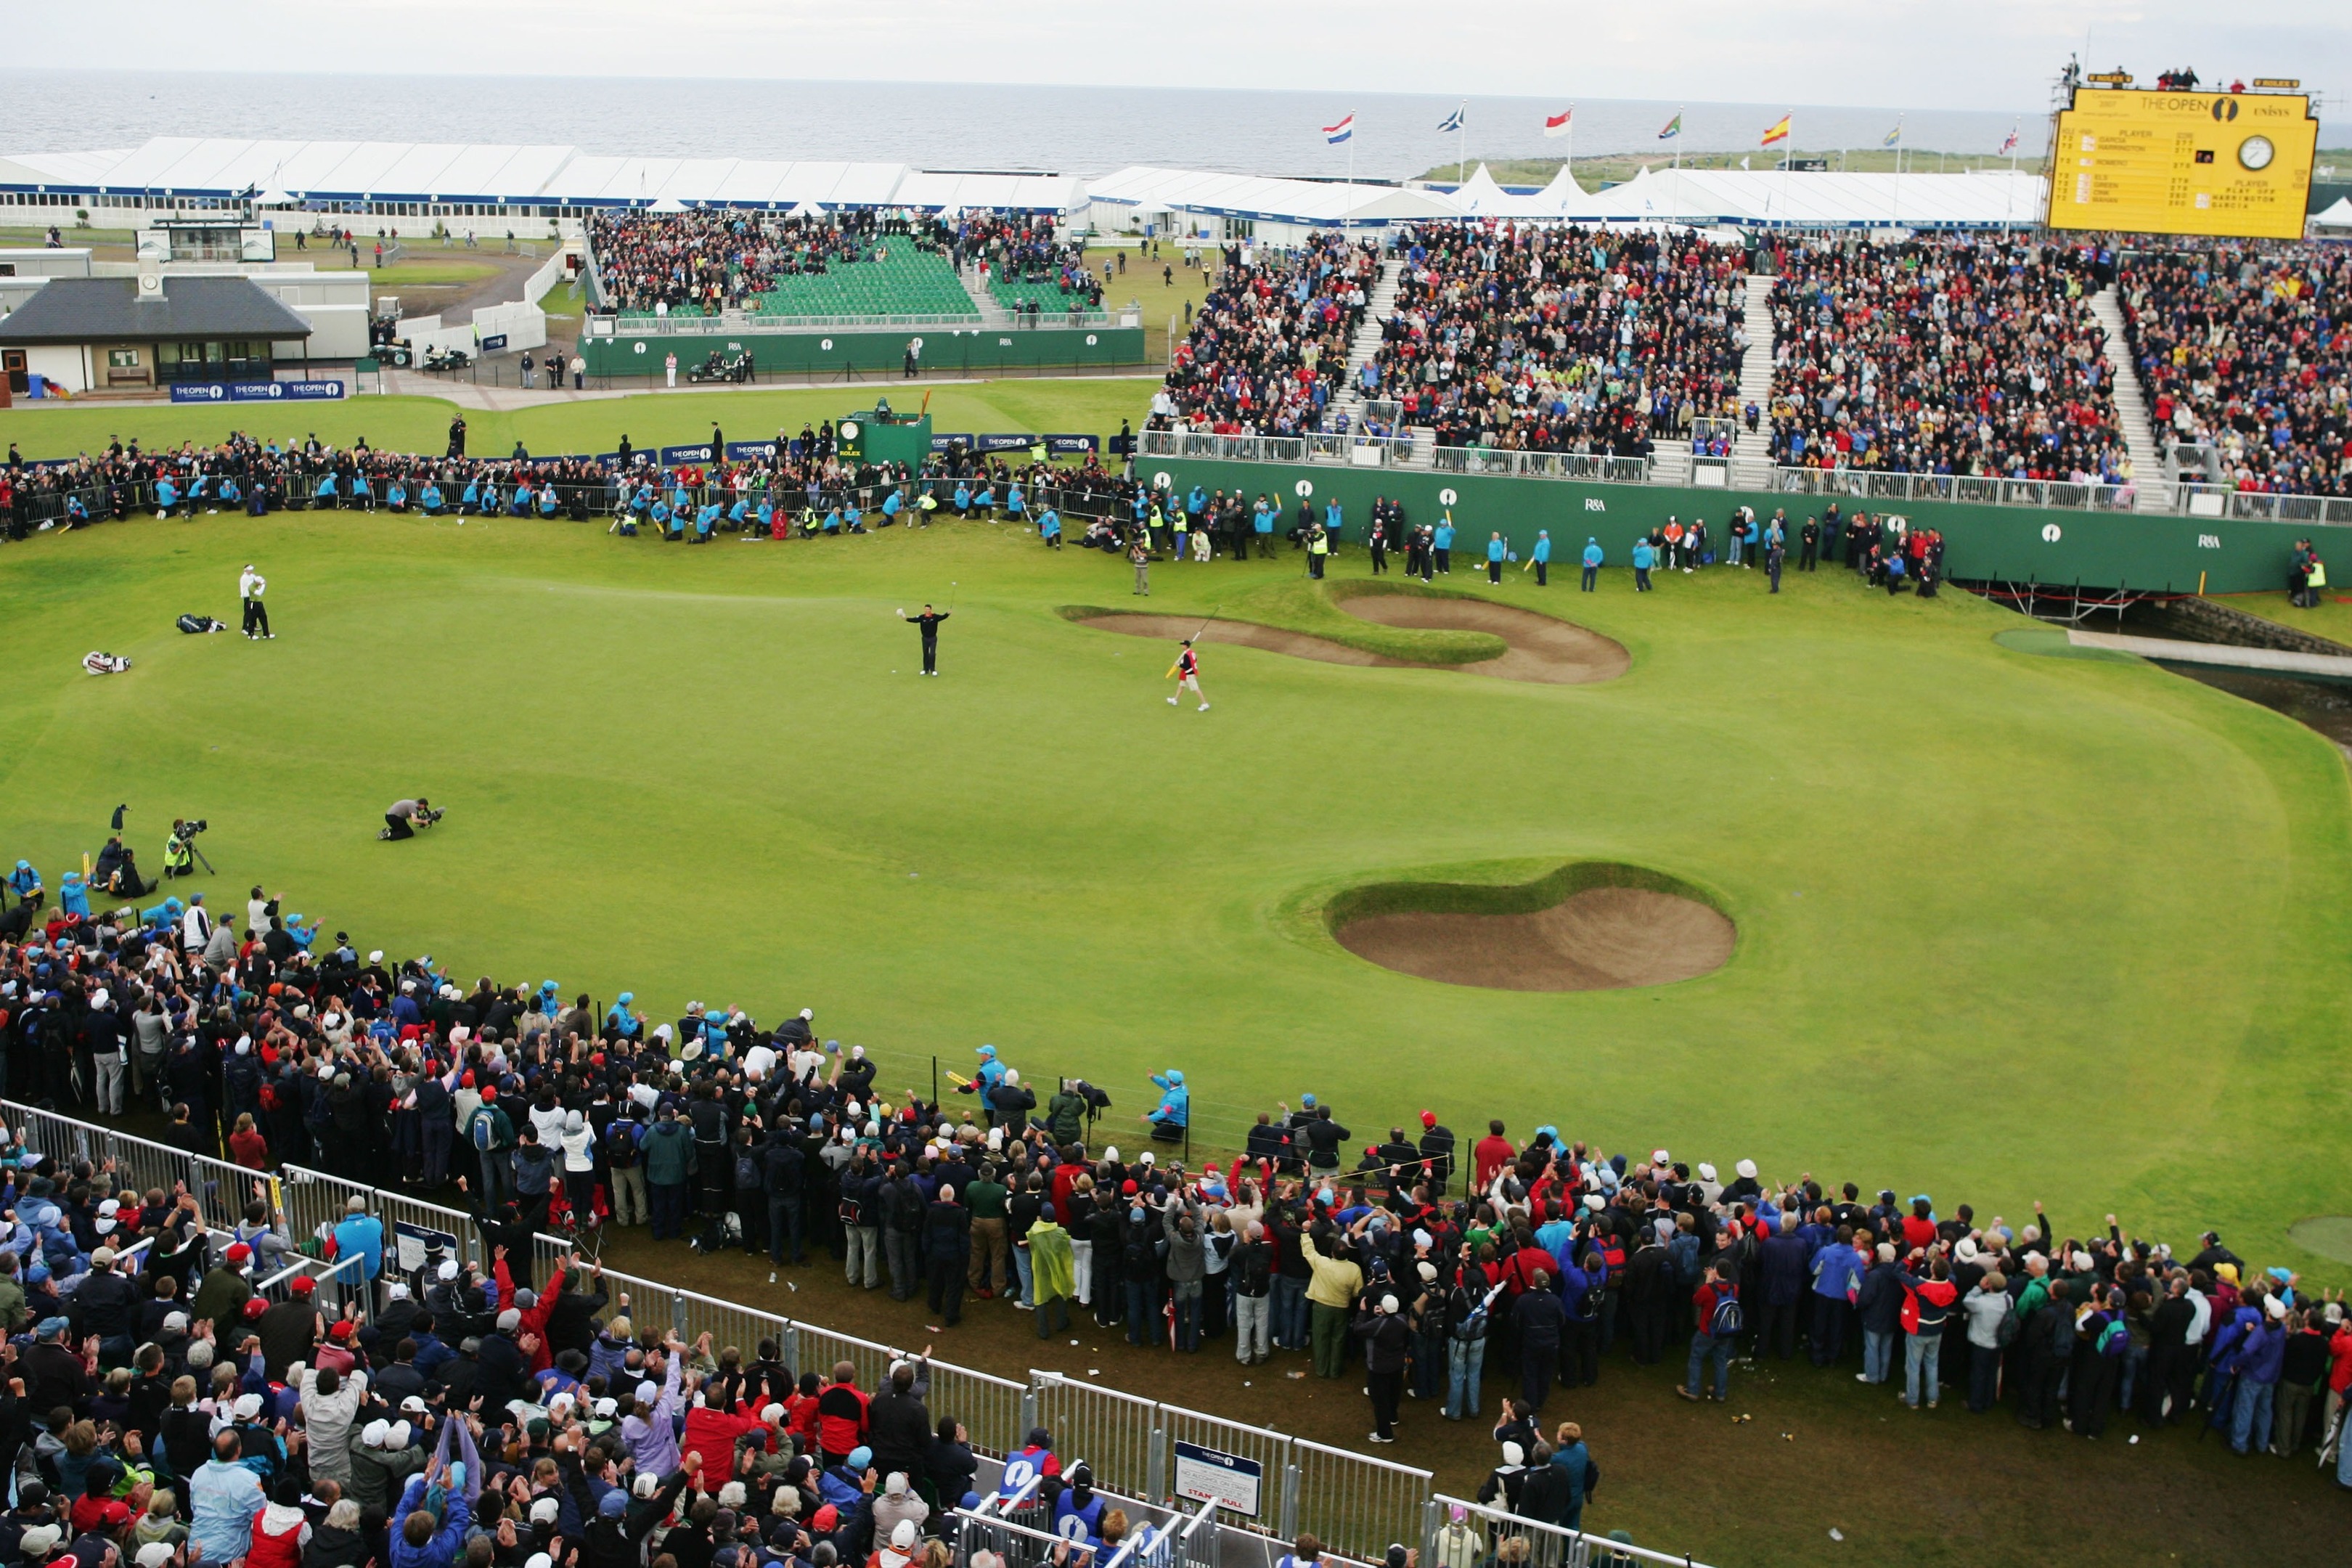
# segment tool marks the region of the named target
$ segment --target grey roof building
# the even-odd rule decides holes
[[[158,289],[142,294],[138,278],[54,278],[0,321],[0,344],[18,345],[175,340],[185,341],[230,340],[283,342],[308,339],[312,330],[308,321],[247,278],[164,276]]]
[[[72,396],[92,392],[147,393],[172,383],[269,379],[276,361],[306,359],[313,324],[247,276],[184,276],[143,268],[138,276],[119,278],[54,277],[0,318],[0,373],[11,396],[26,395],[40,384]]]

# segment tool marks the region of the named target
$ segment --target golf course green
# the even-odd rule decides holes
[[[1623,674],[1580,684],[1467,679],[1453,668],[1357,667],[1204,641],[1205,712],[1167,703],[1171,645],[1079,625],[1083,609],[1139,610],[1125,562],[977,522],[837,540],[672,547],[576,523],[339,515],[137,519],[0,549],[9,680],[0,690],[0,852],[57,876],[99,845],[120,801],[151,875],[173,815],[206,816],[213,902],[236,908],[255,883],[359,945],[610,999],[625,988],[657,1019],[697,999],[775,1017],[812,1005],[822,1035],[868,1046],[898,1093],[991,1044],[1034,1079],[1081,1074],[1111,1089],[1114,1127],[1150,1109],[1148,1072],[1181,1067],[1195,1088],[1195,1143],[1236,1147],[1255,1110],[1315,1091],[1367,1142],[1427,1106],[1459,1130],[1549,1123],[1610,1148],[1930,1194],[2021,1225],[2038,1199],[2061,1232],[2223,1230],[2238,1251],[2338,1279],[2345,1267],[2290,1239],[2296,1221],[2342,1210],[2352,895],[2345,761],[2326,742],[2275,714],[2140,662],[2052,658],[1995,640],[2017,617],[1963,594],[1892,600],[1831,569],[1768,597],[1761,572],[1667,573],[1646,596],[1612,568],[1593,595],[1459,572],[1439,586],[1570,619],[1623,647]],[[1738,935],[1721,967],[1674,984],[1521,991],[1421,978],[1360,959],[1333,936],[1332,906],[1392,884],[1528,884],[1580,862],[1639,868],[1721,910]],[[1314,585],[1297,557],[1154,567],[1150,612],[1286,627],[1422,665],[1492,658],[1494,637],[1380,624],[1338,607],[1368,566],[1351,549]],[[182,611],[236,618],[239,567],[268,574],[275,642],[178,634]],[[384,806],[421,792],[449,815],[415,843],[375,840]],[[447,410],[431,405],[368,428],[377,445],[432,446]],[[920,679],[914,612],[949,605],[939,680]],[[131,657],[129,674],[94,679],[78,663],[93,647]],[[49,413],[7,425],[34,455]],[[161,440],[165,414],[114,416]],[[786,396],[839,413],[840,392]]]

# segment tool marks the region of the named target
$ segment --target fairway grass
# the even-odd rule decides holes
[[[656,1019],[698,999],[773,1018],[813,1005],[821,1035],[869,1047],[894,1097],[990,1042],[1034,1079],[1082,1073],[1114,1094],[1109,1136],[1148,1107],[1146,1073],[1177,1066],[1196,1088],[1197,1143],[1237,1145],[1254,1111],[1314,1090],[1368,1143],[1426,1106],[1469,1136],[1500,1114],[1518,1138],[1543,1121],[1606,1147],[1925,1193],[2023,1225],[2039,1199],[2060,1232],[2221,1230],[2241,1254],[2341,1281],[2346,1268],[2291,1242],[2291,1224],[2345,1208],[2336,1179],[2347,1144],[2347,775],[2336,749],[2284,718],[2146,664],[2041,658],[1994,641],[2018,619],[1964,595],[1889,600],[1830,570],[1767,598],[1760,572],[1669,574],[1642,597],[1613,570],[1597,594],[1454,580],[1457,588],[1571,617],[1629,649],[1626,675],[1583,687],[1467,679],[1450,670],[1342,667],[1219,645],[1202,655],[1210,713],[1166,704],[1169,648],[1073,625],[1063,605],[1134,606],[1126,563],[979,523],[828,541],[673,548],[581,524],[291,515],[111,525],[0,550],[12,680],[0,694],[5,858],[30,857],[54,882],[123,800],[151,873],[173,814],[209,816],[213,901],[233,909],[256,882],[368,947],[596,995],[631,989]],[[1702,889],[1738,925],[1738,950],[1720,971],[1673,985],[1575,993],[1496,991],[1423,981],[1354,958],[1330,936],[1328,905],[1377,883],[1523,883],[1581,861],[1629,866]],[[1158,566],[1149,607],[1413,647],[1419,634],[1339,613],[1287,553],[1274,562]],[[179,635],[181,611],[234,617],[236,570],[253,560],[268,574],[277,642]],[[385,805],[423,792],[450,815],[415,843],[374,840]],[[914,608],[953,602],[937,680],[919,680]],[[93,647],[132,657],[127,677],[89,679],[76,661]],[[970,390],[1011,420],[1025,382]]]

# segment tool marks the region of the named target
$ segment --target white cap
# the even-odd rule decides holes
[[[900,1520],[893,1529],[890,1537],[891,1547],[902,1552],[911,1551],[919,1538],[918,1526],[912,1519]]]
[[[1382,1295],[1379,1304],[1380,1309],[1383,1313],[1395,1314],[1400,1309],[1399,1300],[1393,1293]]]
[[[1758,1173],[1758,1168],[1751,1159],[1741,1159],[1736,1165],[1737,1173],[1743,1178],[1754,1180]]]
[[[457,1279],[459,1273],[459,1266],[455,1259],[445,1259],[441,1264],[437,1272],[439,1279],[444,1282],[449,1282]]]
[[[532,1503],[530,1512],[530,1521],[535,1523],[555,1521],[559,1515],[559,1504],[554,1497],[542,1497]]]
[[[383,1447],[391,1430],[390,1423],[381,1418],[368,1423],[362,1431],[361,1439],[363,1447],[380,1448]]]
[[[238,1396],[233,1405],[233,1414],[236,1419],[250,1420],[259,1415],[263,1402],[260,1394],[248,1393]]]

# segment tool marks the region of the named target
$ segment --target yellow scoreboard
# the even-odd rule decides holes
[[[2307,95],[2296,92],[2216,93],[2152,91],[2084,87],[2056,117],[2049,185],[2048,227],[2184,235],[2294,238],[2303,234],[2318,129]]]

